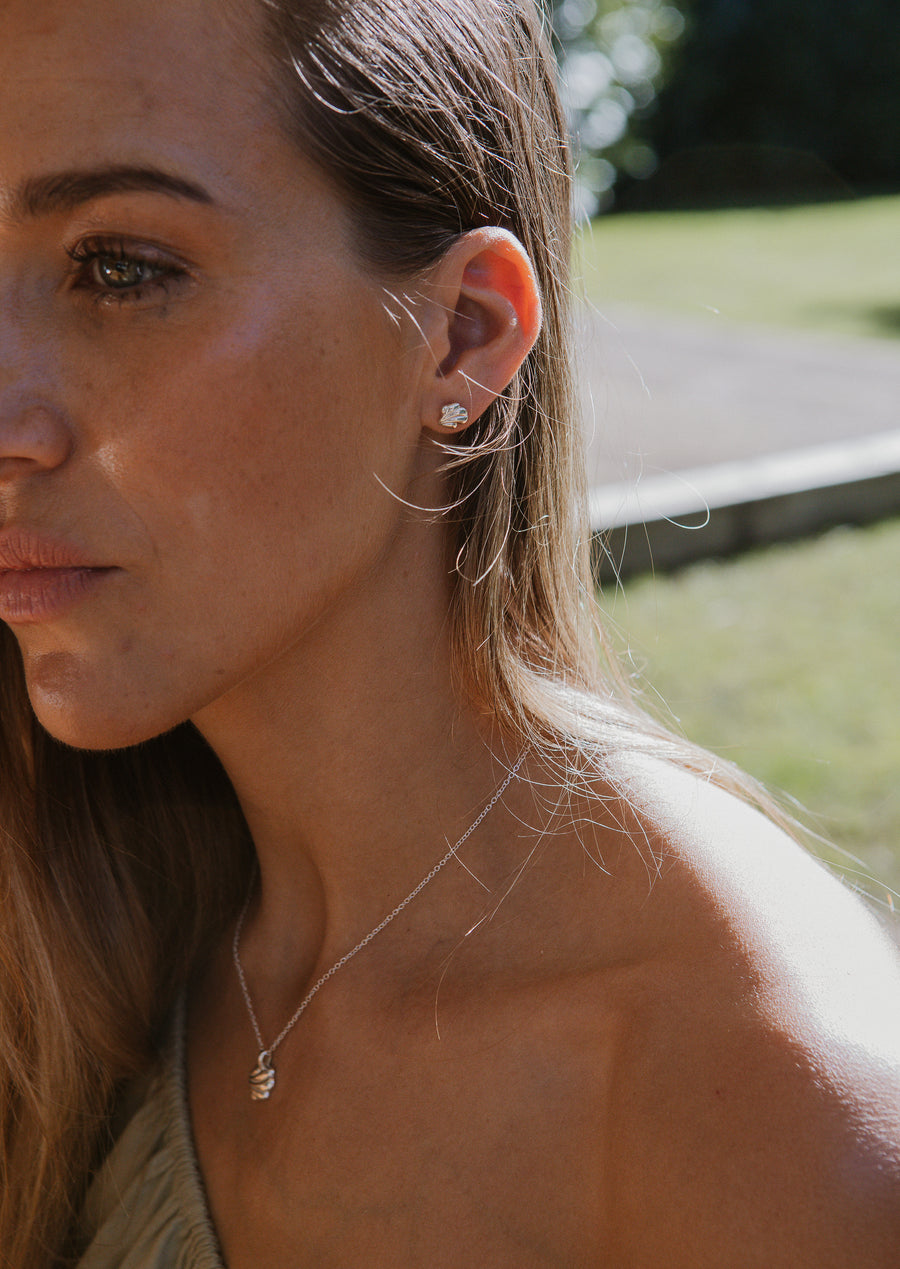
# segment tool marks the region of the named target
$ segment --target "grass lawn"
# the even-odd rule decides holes
[[[740,323],[775,324],[835,334],[900,338],[900,196],[805,206],[701,212],[656,213],[600,217],[581,233],[577,266],[586,296],[602,311],[606,304],[622,303],[699,318],[716,316]]]
[[[767,549],[730,562],[701,564],[668,578],[634,580],[601,596],[603,606],[643,685],[643,697],[654,706],[663,700],[688,736],[740,764],[773,788],[784,790],[813,812],[812,826],[864,862],[860,866],[839,855],[834,857],[849,881],[857,867],[881,886],[867,881],[864,888],[883,897],[885,885],[900,892],[900,726],[897,693],[900,665],[900,520],[867,529],[839,529],[813,541]]]

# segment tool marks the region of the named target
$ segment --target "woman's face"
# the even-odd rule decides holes
[[[380,282],[357,263],[340,200],[275,127],[248,27],[222,0],[5,0],[0,9],[0,616],[10,623],[22,648],[33,705],[48,730],[76,746],[115,746],[153,735],[195,713],[285,654],[389,548],[401,512],[374,476],[402,493],[415,470],[419,422],[408,373],[422,342],[389,318]]]

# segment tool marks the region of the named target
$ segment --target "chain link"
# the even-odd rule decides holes
[[[269,1046],[265,1047],[239,955],[239,944],[253,889],[252,883],[245,900],[236,927],[232,945],[232,953],[241,988],[260,1053],[260,1059],[268,1060],[293,1028],[322,986],[368,944],[405,909],[447,864],[495,806],[518,773],[527,754],[527,748],[520,756],[490,800],[466,831],[422,880],[381,922],[325,972],[312,986],[282,1030]]]

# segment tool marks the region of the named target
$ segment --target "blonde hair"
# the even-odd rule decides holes
[[[546,317],[542,334],[511,386],[447,457],[447,529],[457,567],[451,613],[455,662],[461,685],[505,730],[558,759],[624,745],[661,746],[688,763],[695,757],[634,709],[605,654],[593,612],[579,429],[575,418],[569,358],[570,171],[565,129],[555,90],[555,66],[537,7],[525,0],[260,0],[272,88],[283,126],[297,146],[335,180],[356,220],[360,256],[399,286],[436,261],[459,234],[483,225],[503,225],[521,240],[534,262]],[[137,748],[108,754],[69,750],[42,731],[31,714],[15,640],[0,628],[0,895],[0,1249],[0,1262],[16,1269],[39,1269],[77,1254],[70,1235],[90,1171],[108,1144],[110,1110],[120,1085],[146,1067],[172,1000],[199,955],[234,916],[253,852],[237,800],[215,757],[189,724]]]

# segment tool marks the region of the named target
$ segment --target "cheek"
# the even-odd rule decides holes
[[[104,382],[88,394],[92,404],[103,400],[94,454],[108,480],[138,496],[143,489],[151,502],[162,497],[166,513],[200,529],[221,521],[224,516],[258,516],[262,507],[273,510],[326,494],[338,497],[341,482],[350,476],[359,453],[361,403],[355,376],[347,376],[347,354],[336,338],[329,347],[321,340],[304,340],[299,332],[311,324],[311,315],[299,313],[289,325],[252,313],[223,332],[206,328],[187,338],[146,340],[135,372],[104,375]]]
[[[402,510],[376,480],[402,492],[410,453],[398,439],[397,417],[405,410],[403,378],[392,370],[402,359],[380,329],[359,333],[365,317],[356,323],[295,308],[279,316],[272,304],[264,314],[255,307],[225,330],[209,327],[188,338],[145,349],[140,371],[127,386],[118,380],[122,427],[108,425],[94,452],[96,460],[142,540],[142,557],[152,556],[168,594],[201,596],[231,620],[268,609],[270,618],[286,627],[311,605],[319,605],[377,554]],[[115,415],[113,384],[105,392],[108,414]]]
[[[389,355],[380,359],[361,341],[351,374],[341,339],[289,339],[284,326],[258,324],[144,347],[130,377],[120,364],[96,377],[77,502],[87,524],[86,539],[103,548],[124,572],[106,601],[86,610],[54,640],[33,642],[28,676],[38,714],[53,733],[77,746],[130,744],[184,720],[290,648],[343,595],[351,595],[389,543],[404,509],[378,485],[375,474],[402,493],[411,451],[396,418],[405,408]]]

